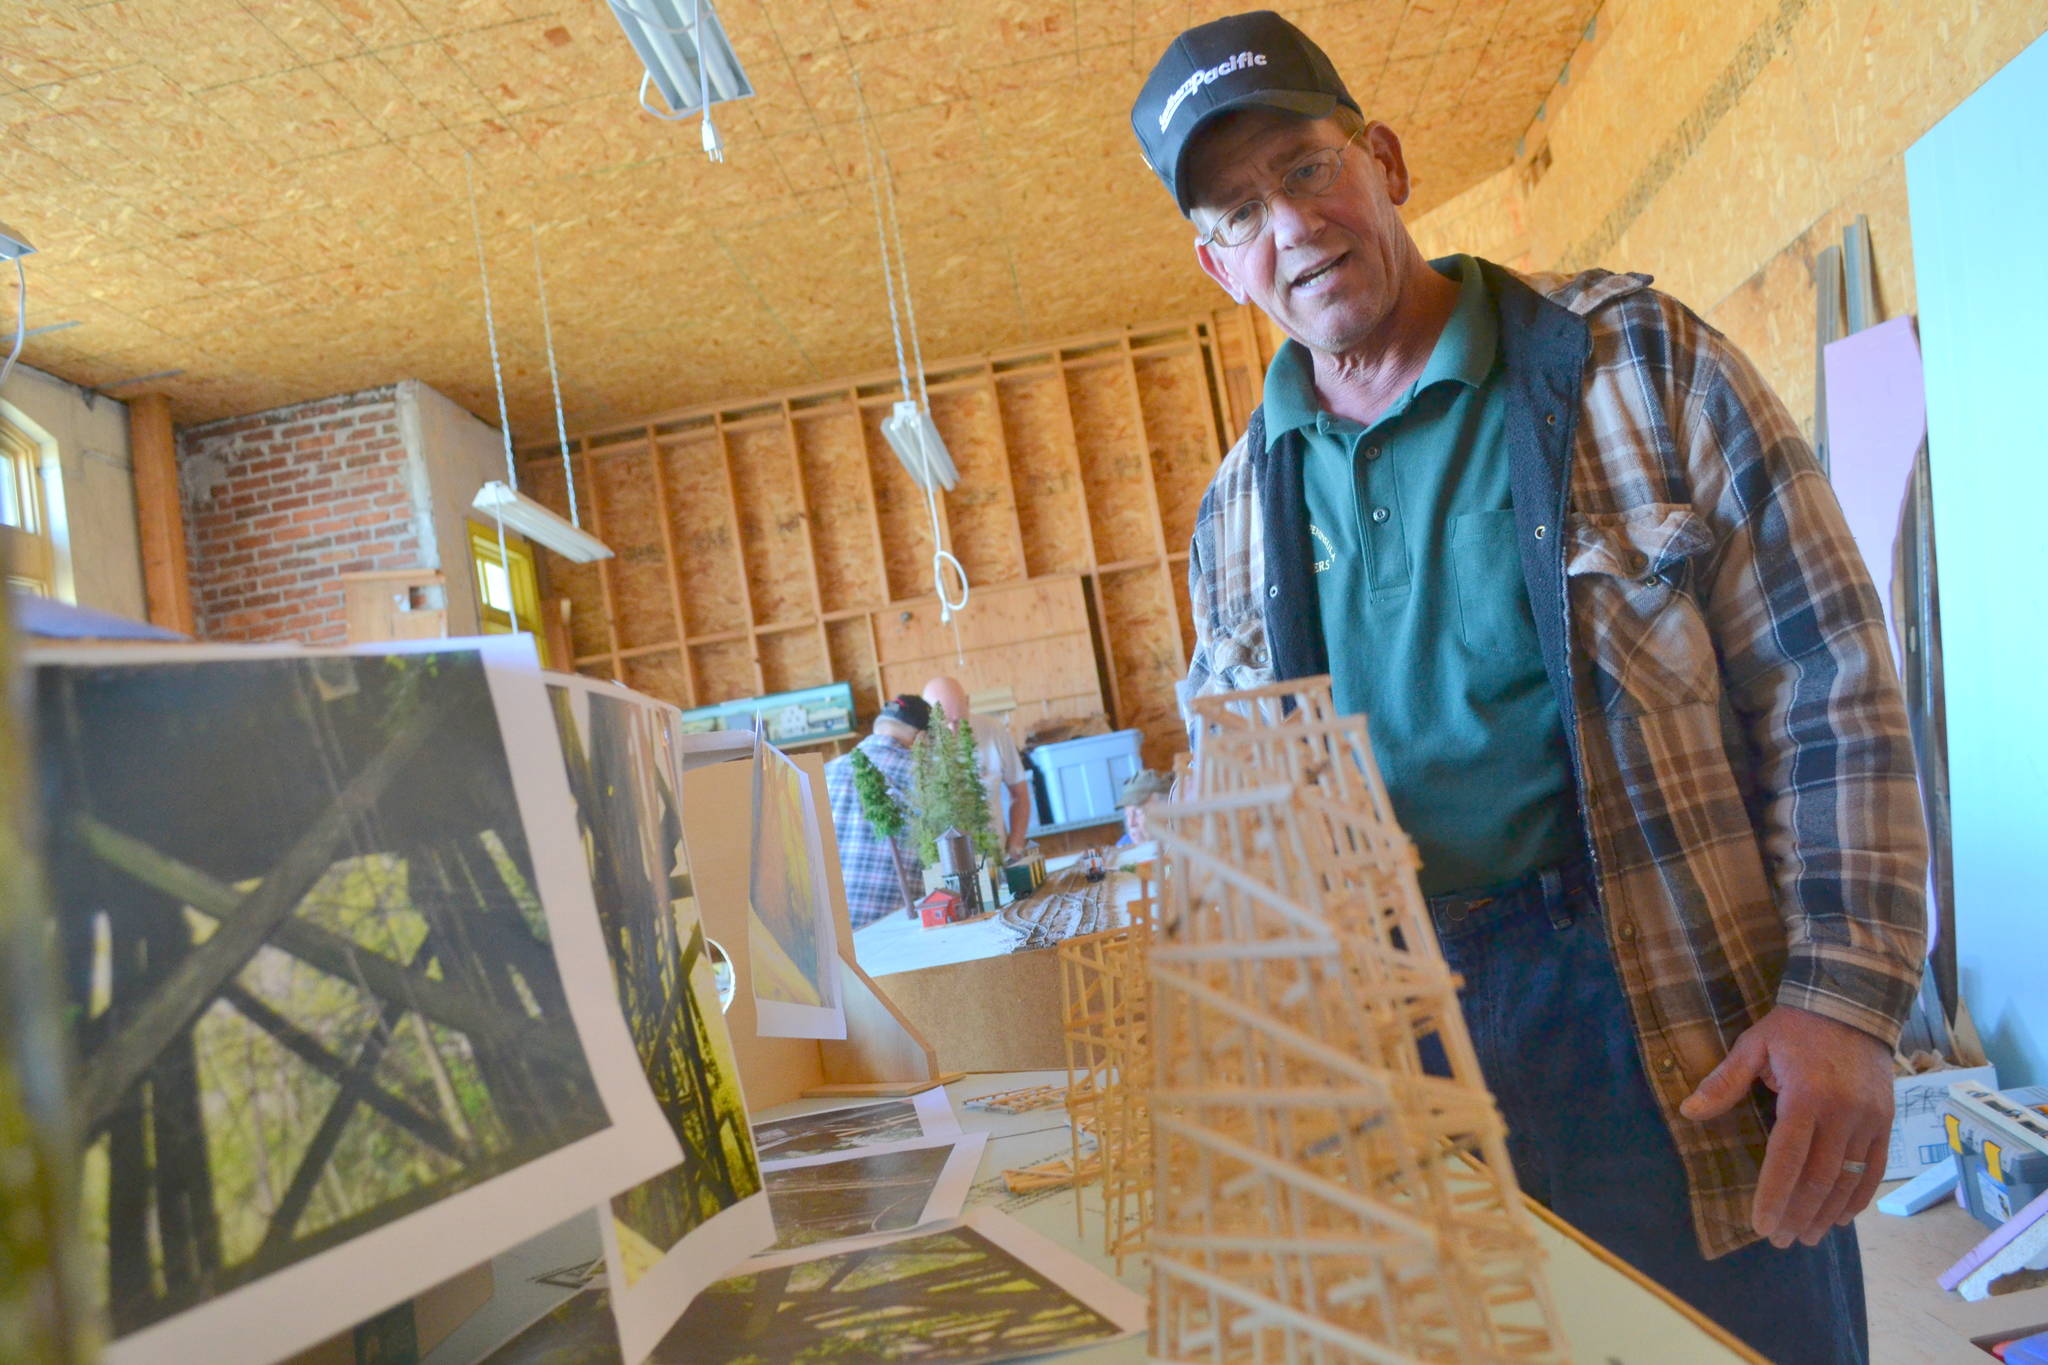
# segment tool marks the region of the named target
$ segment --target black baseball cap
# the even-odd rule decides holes
[[[1269,10],[1231,16],[1189,29],[1172,40],[1144,84],[1132,108],[1132,124],[1146,162],[1161,179],[1185,215],[1191,206],[1181,179],[1182,163],[1196,132],[1219,115],[1247,107],[1266,107],[1313,119],[1327,116],[1340,103],[1364,115],[1324,52],[1294,25]]]
[[[880,716],[911,726],[920,732],[928,729],[931,717],[931,707],[922,697],[910,694],[900,694],[881,707]]]

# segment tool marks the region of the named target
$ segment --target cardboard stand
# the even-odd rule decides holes
[[[684,825],[697,897],[705,927],[732,959],[740,986],[726,1015],[750,1109],[758,1111],[805,1096],[885,1097],[912,1094],[955,1078],[941,1073],[933,1046],[856,963],[821,760],[815,751],[790,755],[809,777],[824,849],[825,873],[834,905],[840,991],[848,1027],[845,1041],[761,1037],[750,987],[748,894],[751,859],[751,733],[720,732],[691,738],[683,797]]]

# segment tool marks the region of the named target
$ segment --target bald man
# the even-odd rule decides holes
[[[970,701],[962,685],[953,677],[939,676],[926,683],[922,696],[932,707],[942,707],[950,724],[965,718],[971,724],[977,747],[977,767],[987,792],[992,819],[1003,838],[1006,858],[1012,858],[1023,851],[1028,838],[1031,813],[1031,784],[1026,766],[1004,722],[992,718],[970,714]]]

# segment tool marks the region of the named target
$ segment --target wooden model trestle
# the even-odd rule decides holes
[[[1484,1084],[1416,878],[1413,848],[1395,824],[1360,718],[1336,716],[1326,680],[1315,679],[1200,701],[1195,798],[1151,812],[1167,868],[1148,955],[1153,1056],[1153,1355],[1161,1361],[1242,1365],[1556,1362],[1565,1359],[1535,1240],[1505,1149],[1503,1124]],[[1426,1075],[1418,1043],[1433,1033],[1442,1043],[1451,1075]]]
[[[1064,941],[1057,947],[1062,970],[1068,1073],[1067,1110],[1072,1124],[1073,1168],[1085,1174],[1075,1182],[1077,1225],[1083,1218],[1082,1188],[1089,1166],[1099,1170],[1105,1211],[1104,1250],[1121,1274],[1125,1256],[1143,1249],[1149,1222],[1153,1168],[1147,1095],[1152,1079],[1145,950],[1151,934],[1150,900],[1133,901],[1131,925]],[[1096,1154],[1083,1160],[1083,1134],[1093,1137]]]

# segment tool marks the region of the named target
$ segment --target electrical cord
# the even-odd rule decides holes
[[[700,112],[703,120],[702,143],[707,156],[714,162],[724,162],[724,144],[712,120],[709,75],[705,44],[702,36],[703,0],[694,0],[692,23],[681,26],[670,26],[660,19],[636,9],[624,0],[606,0],[615,15],[628,15],[650,29],[672,37],[689,36],[695,46],[699,71],[700,109],[659,110],[649,102],[648,93],[652,80],[652,69],[644,72],[638,90],[637,101],[643,113],[660,121],[669,122],[682,121]]]
[[[13,261],[17,275],[17,316],[12,347],[4,363],[0,365],[0,387],[4,385],[22,350],[26,334],[26,280],[22,257],[17,255]]]

